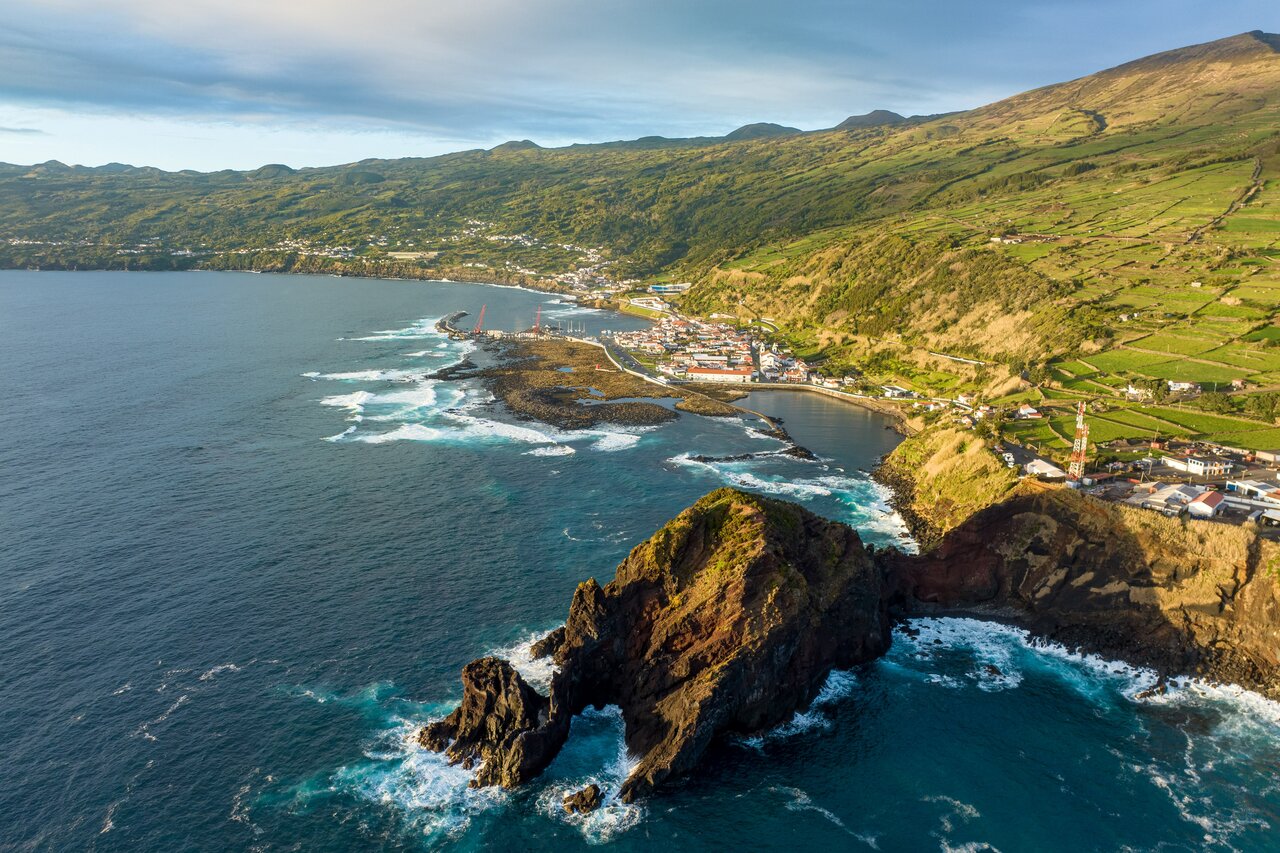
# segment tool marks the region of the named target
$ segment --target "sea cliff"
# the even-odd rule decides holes
[[[889,459],[902,488],[902,506],[918,506],[917,525],[932,536],[920,555],[864,547],[856,531],[791,504],[732,489],[712,491],[632,550],[605,586],[590,578],[576,589],[566,623],[535,645],[535,656],[553,658],[558,667],[548,697],[538,693],[505,661],[484,657],[463,668],[463,702],[452,715],[421,730],[419,743],[477,771],[472,784],[514,787],[533,779],[553,760],[568,736],[570,720],[589,706],[618,705],[623,715],[626,743],[637,763],[614,796],[627,802],[696,767],[710,743],[725,734],[767,731],[809,705],[832,669],[866,664],[887,652],[892,622],[918,615],[970,615],[1016,624],[1045,639],[1156,670],[1162,676],[1190,675],[1239,685],[1280,700],[1280,546],[1240,527],[1169,518],[1099,501],[1064,487],[1015,479],[984,461],[995,457],[969,437],[928,434]],[[566,809],[588,810],[601,802],[601,792],[584,790],[566,800]]]
[[[1001,501],[979,511],[944,535],[936,547],[917,556],[885,553],[881,561],[902,586],[900,600],[904,614],[969,612],[1015,622],[1044,638],[1153,669],[1167,676],[1188,674],[1242,686],[1280,700],[1280,545],[1239,526],[1166,517],[1149,511],[1106,503],[1061,486],[1024,480]]]
[[[923,546],[918,556],[885,552],[880,560],[901,585],[899,600],[902,614],[963,612],[1016,623],[1047,639],[1154,669],[1167,676],[1186,674],[1237,684],[1280,699],[1280,545],[1247,527],[1163,515],[1102,501],[1063,486],[1016,479],[978,435],[957,429],[937,428],[904,440],[875,472],[894,492],[893,502]]]

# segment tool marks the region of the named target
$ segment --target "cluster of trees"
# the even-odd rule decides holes
[[[1199,400],[1199,405],[1207,411],[1223,414],[1242,412],[1247,415],[1272,424],[1280,413],[1280,392],[1263,392],[1240,397],[1235,397],[1216,390],[1204,393]]]

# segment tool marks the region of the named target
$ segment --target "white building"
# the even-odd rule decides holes
[[[746,383],[751,381],[754,372],[750,367],[732,368],[700,367],[691,367],[685,372],[688,379],[692,381],[727,383]]]
[[[1182,484],[1170,484],[1159,486],[1152,484],[1151,488],[1138,490],[1125,502],[1142,508],[1161,512],[1167,515],[1177,515],[1186,509],[1189,504],[1207,491],[1203,488]]]
[[[1065,479],[1067,476],[1067,472],[1045,460],[1039,459],[1034,459],[1024,465],[1024,469],[1027,474],[1033,476],[1042,476],[1049,479]]]
[[[1252,480],[1227,481],[1225,489],[1229,492],[1236,493],[1252,500],[1280,505],[1280,487],[1275,484]]]
[[[1193,476],[1214,477],[1226,476],[1233,466],[1231,462],[1225,460],[1207,457],[1192,456],[1186,457],[1172,457],[1165,457],[1164,462],[1170,467],[1187,473]]]
[[[1208,491],[1199,495],[1187,504],[1187,511],[1189,515],[1199,518],[1211,518],[1215,517],[1225,510],[1225,500],[1222,494],[1216,491]]]

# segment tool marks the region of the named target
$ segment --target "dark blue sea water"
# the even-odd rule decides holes
[[[567,433],[509,418],[470,383],[437,382],[426,375],[468,353],[432,331],[435,317],[488,304],[487,321],[501,327],[570,318],[592,330],[633,328],[641,321],[555,304],[544,294],[471,285],[255,275],[0,272],[0,711],[0,850],[261,851],[674,849],[1085,850],[1280,850],[1280,712],[1249,694],[1192,685],[1154,702],[1131,699],[1149,675],[1031,645],[1015,630],[963,620],[921,621],[919,638],[899,637],[889,658],[855,672],[834,674],[815,707],[773,733],[717,746],[700,774],[635,807],[614,803],[587,819],[564,817],[558,797],[592,779],[614,788],[628,768],[616,715],[606,711],[576,720],[569,746],[543,779],[520,793],[467,790],[467,774],[407,744],[407,734],[457,701],[459,667],[495,649],[513,656],[534,681],[549,675],[527,660],[527,641],[561,621],[576,583],[591,575],[606,579],[630,547],[705,491],[728,482],[801,501],[816,511],[857,524],[873,542],[899,543],[902,527],[862,472],[896,442],[879,417],[820,397],[779,391],[751,395],[754,407],[783,416],[795,437],[825,458],[702,465],[687,457],[774,448],[739,421],[687,416],[658,429]]]

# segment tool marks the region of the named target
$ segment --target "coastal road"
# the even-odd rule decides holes
[[[610,343],[603,344],[609,355],[619,364],[625,368],[642,374],[646,376],[653,376],[652,372],[642,365],[633,357],[623,349]]]

